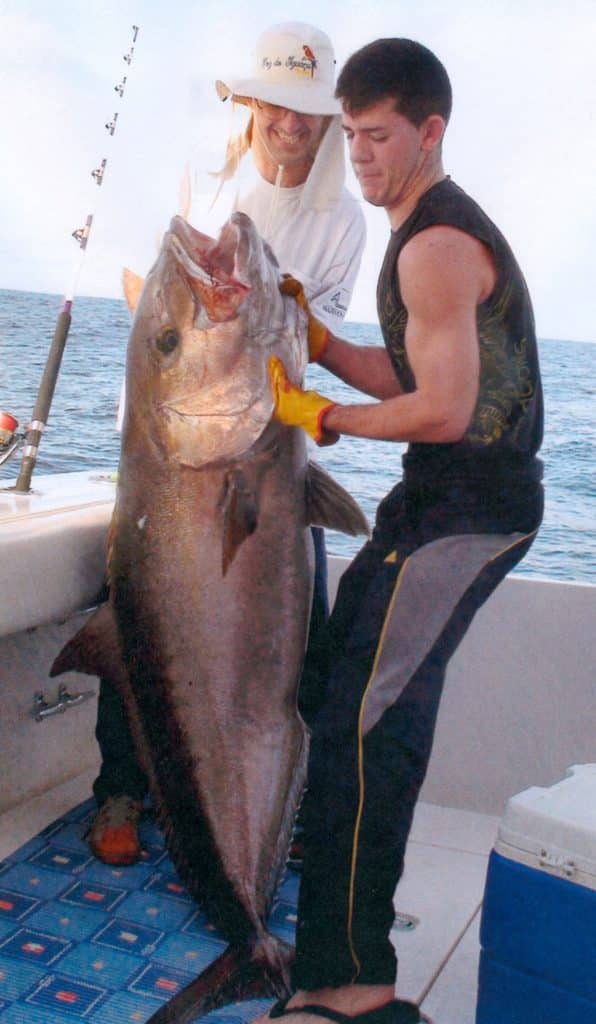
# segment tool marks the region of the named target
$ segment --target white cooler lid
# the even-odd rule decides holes
[[[511,798],[508,802],[498,832],[495,850],[506,857],[587,886],[596,890],[596,764],[571,765],[564,779],[547,788],[532,787]]]

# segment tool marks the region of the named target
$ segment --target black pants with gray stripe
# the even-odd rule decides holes
[[[300,893],[293,988],[309,989],[350,984],[394,984],[398,967],[389,934],[394,918],[393,895],[403,869],[404,853],[418,794],[426,773],[446,667],[478,609],[530,547],[542,516],[542,488],[538,482],[526,483],[505,494],[501,487],[452,483],[443,487],[398,485],[379,506],[374,533],[343,576],[329,626],[329,667],[326,697],[313,728],[305,809],[305,856]]]

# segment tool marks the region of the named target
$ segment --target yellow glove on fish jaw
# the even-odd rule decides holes
[[[330,338],[330,333],[327,327],[312,315],[301,282],[286,273],[280,283],[279,288],[281,294],[293,297],[305,312],[308,318],[308,336],[309,362],[318,362],[327,346]]]
[[[282,361],[273,355],[268,361],[268,368],[275,406],[274,417],[284,425],[301,427],[318,443],[333,443],[337,439],[337,435],[326,432],[323,423],[325,415],[338,404],[312,390],[306,391],[291,384]]]

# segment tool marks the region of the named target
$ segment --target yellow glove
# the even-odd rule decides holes
[[[297,280],[288,274],[283,276],[279,286],[280,292],[284,295],[292,296],[306,313],[308,318],[308,336],[309,362],[318,362],[327,346],[330,338],[330,333],[327,327],[313,316],[309,308],[302,284]]]
[[[306,391],[290,383],[283,362],[277,357],[271,356],[268,362],[268,368],[275,404],[274,415],[277,420],[285,425],[302,427],[318,444],[325,445],[336,443],[339,435],[334,432],[325,430],[323,422],[325,416],[336,404],[313,390]]]

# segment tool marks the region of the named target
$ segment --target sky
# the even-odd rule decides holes
[[[123,265],[145,275],[155,257],[161,235],[178,207],[180,181],[189,160],[205,182],[205,228],[212,230],[214,213],[208,214],[212,179],[206,174],[222,166],[225,144],[239,114],[216,99],[214,80],[247,69],[256,36],[273,22],[304,20],[326,31],[334,43],[339,69],[354,50],[380,36],[404,36],[423,42],[444,62],[453,84],[454,110],[444,143],[444,170],[480,203],[508,238],[529,283],[540,338],[596,341],[596,72],[596,6],[593,0],[401,0],[280,0],[272,14],[271,0],[137,0],[87,0],[0,0],[0,98],[3,150],[0,162],[0,288],[100,296],[120,297]],[[389,232],[386,214],[363,202],[369,237],[347,319],[376,323],[375,286]],[[84,259],[71,231],[82,227],[89,212],[95,217]],[[90,174],[108,159],[101,188]],[[139,28],[130,66],[123,60],[133,45],[133,24]],[[119,113],[113,137],[103,126]],[[350,169],[347,185],[361,198]],[[122,98],[114,90],[127,77]]]

